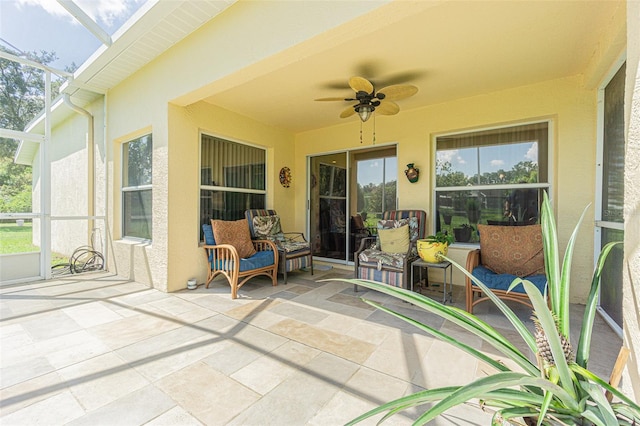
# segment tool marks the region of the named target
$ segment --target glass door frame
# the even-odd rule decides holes
[[[346,265],[354,265],[353,260],[349,260],[350,247],[351,243],[349,236],[351,235],[351,222],[350,217],[351,203],[352,166],[352,154],[357,151],[374,150],[379,149],[382,151],[391,148],[395,148],[397,162],[398,145],[395,141],[390,143],[378,144],[372,146],[349,148],[339,150],[319,152],[307,155],[306,164],[307,169],[306,178],[306,233],[311,241],[313,237],[311,226],[311,193],[312,167],[312,159],[328,155],[341,154],[346,155],[346,198],[345,221],[345,259],[339,259],[324,257],[314,254],[314,258],[324,262]],[[396,209],[398,199],[396,191]],[[400,180],[398,174],[397,183]]]
[[[624,231],[624,222],[620,223],[603,220],[602,215],[603,202],[604,152],[604,143],[605,119],[604,115],[605,101],[605,89],[626,61],[626,54],[623,54],[613,65],[603,80],[597,92],[597,136],[596,159],[596,179],[594,237],[594,266],[597,261],[602,245],[602,230],[605,229]],[[623,332],[621,326],[617,324],[601,305],[601,295],[603,289],[601,285],[598,297],[597,310],[607,324],[622,338]]]

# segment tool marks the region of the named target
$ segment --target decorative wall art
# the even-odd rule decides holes
[[[279,173],[279,179],[282,186],[286,188],[290,187],[290,186],[292,179],[291,172],[289,168],[285,166],[286,167],[282,167]]]
[[[409,182],[414,183],[418,181],[419,175],[419,169],[416,167],[414,167],[414,163],[409,163],[408,165],[407,163],[407,168],[405,171],[405,175],[406,175]]]

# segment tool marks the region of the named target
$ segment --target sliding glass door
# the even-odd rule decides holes
[[[598,180],[597,205],[595,231],[595,248],[596,254],[610,241],[624,241],[624,220],[623,216],[624,200],[624,174],[625,154],[624,119],[625,63],[623,64],[600,92],[599,113],[600,124],[598,148],[597,174]],[[611,251],[604,267],[602,278],[598,310],[612,327],[622,336],[622,314],[623,248],[620,243]]]
[[[309,158],[309,232],[315,257],[343,263],[352,262],[354,253],[358,248],[363,237],[375,234],[377,220],[382,217],[383,211],[396,209],[397,160],[395,146],[385,146],[314,156]]]

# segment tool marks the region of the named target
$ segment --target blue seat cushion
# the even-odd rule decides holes
[[[240,259],[239,271],[242,272],[256,269],[269,266],[275,264],[274,252],[270,250],[265,251],[257,251],[254,255],[249,258],[244,259]],[[222,263],[221,263],[217,269],[222,269]]]
[[[517,278],[517,275],[505,274],[498,274],[491,270],[481,265],[473,268],[472,275],[477,278],[488,287],[493,290],[494,289],[507,291],[513,280]],[[546,275],[542,274],[538,275],[533,275],[523,278],[532,282],[540,291],[544,296],[547,283]],[[519,284],[510,291],[518,293],[526,293],[522,284]]]
[[[213,227],[209,224],[203,224],[202,229],[203,227],[203,230],[205,245],[216,245],[216,244],[212,228]],[[213,254],[211,251],[209,254],[208,261],[211,262],[212,260]]]
[[[210,224],[204,224],[203,227],[204,240],[206,245],[216,245],[216,243],[213,232],[212,227]]]

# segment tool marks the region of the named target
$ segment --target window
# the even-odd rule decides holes
[[[123,144],[123,175],[122,180],[123,230],[123,237],[150,240],[152,231],[152,135],[146,135],[139,138]]]
[[[203,134],[201,138],[201,170],[200,193],[200,225],[207,223],[212,219],[237,220],[244,218],[244,212],[248,209],[260,209],[265,208],[266,191],[266,176],[265,171],[266,153],[264,149]]]
[[[436,137],[435,172],[436,176],[435,201],[436,211],[434,215],[436,230],[442,230],[454,235],[456,242],[478,242],[477,224],[527,225],[537,223],[543,190],[549,187],[548,157],[549,147],[549,122],[540,122]]]

